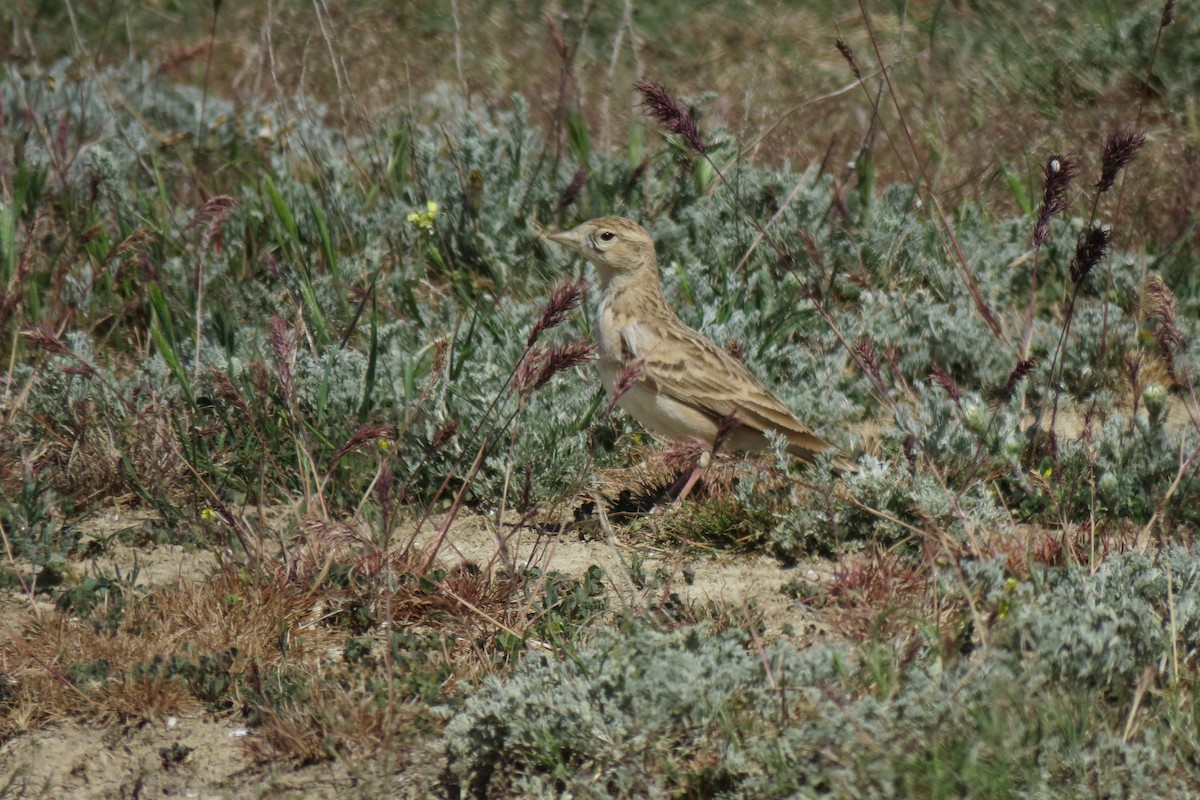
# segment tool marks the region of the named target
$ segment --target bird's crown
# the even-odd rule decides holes
[[[547,238],[576,251],[587,258],[603,272],[619,273],[657,266],[653,241],[643,227],[628,219],[615,216],[606,216],[587,221],[570,230],[549,234]]]

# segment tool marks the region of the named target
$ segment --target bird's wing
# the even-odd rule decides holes
[[[644,387],[699,410],[718,422],[733,412],[744,426],[760,431],[774,430],[788,439],[790,450],[796,455],[810,459],[833,446],[814,434],[748,370],[744,364],[700,334],[681,325],[660,328],[640,321],[631,321],[621,329],[623,356],[630,362],[640,358]]]

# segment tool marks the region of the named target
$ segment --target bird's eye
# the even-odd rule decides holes
[[[610,241],[616,238],[615,234],[609,231],[605,231],[598,236],[603,241]]]

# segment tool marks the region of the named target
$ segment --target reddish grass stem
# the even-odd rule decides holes
[[[923,187],[933,206],[955,257],[956,268],[974,302],[977,310],[995,337],[1002,342],[1007,342],[1002,326],[985,301],[969,264],[930,181],[921,165],[921,161],[897,93],[892,83],[890,74],[878,45],[870,18],[863,0],[858,0],[859,10],[874,52],[907,142],[919,180],[915,180],[910,173],[910,182],[915,186]],[[901,165],[907,169],[906,163],[901,159]],[[852,68],[856,69],[851,55]],[[866,92],[866,85],[860,82]]]

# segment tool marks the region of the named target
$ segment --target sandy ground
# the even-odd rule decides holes
[[[375,776],[355,775],[341,762],[275,770],[251,763],[245,748],[255,735],[237,717],[183,716],[137,727],[90,727],[68,722],[17,736],[0,745],[0,797],[91,798],[335,798],[353,796],[421,797],[441,766],[432,742],[417,744],[421,757],[403,756],[408,763],[375,772]],[[814,612],[780,592],[781,585],[798,576],[816,584],[830,578],[831,564],[819,561],[784,569],[777,561],[757,555],[705,551],[683,546],[649,547],[657,520],[651,513],[631,529],[611,529],[594,523],[562,532],[524,528],[508,536],[503,551],[509,560],[577,576],[595,564],[604,570],[613,600],[640,609],[672,592],[685,602],[717,603],[731,609],[753,609],[764,621],[767,637],[787,634],[802,641],[826,635]],[[97,567],[110,572],[119,567],[126,575],[137,559],[139,585],[149,586],[204,578],[216,568],[217,559],[209,552],[171,545],[143,548],[114,545],[101,556],[72,563],[69,573],[78,580]],[[484,567],[502,560],[493,522],[483,516],[462,516],[450,529],[441,552],[448,566],[462,558]],[[89,537],[102,537],[131,526],[150,524],[145,514],[109,512],[84,526]],[[28,618],[30,600],[18,591],[0,599],[0,620],[6,635],[20,629],[19,619]],[[629,569],[639,559],[642,573],[657,576],[652,589],[639,589]],[[435,527],[427,524],[423,541],[435,535]]]

